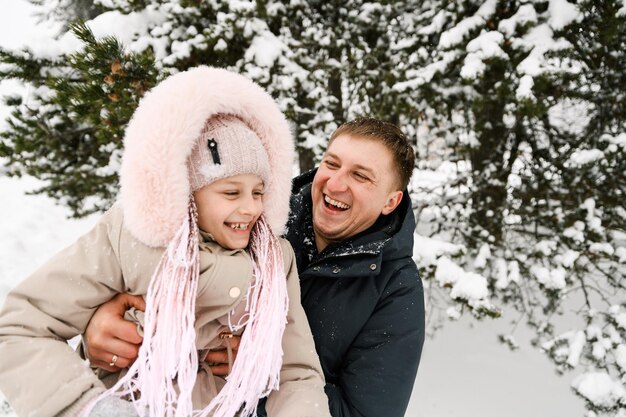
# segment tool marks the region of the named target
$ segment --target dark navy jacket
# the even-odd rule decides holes
[[[326,389],[333,417],[403,417],[410,397],[420,358],[424,337],[424,299],[422,283],[412,257],[413,239],[415,224],[410,198],[405,194],[399,206],[389,216],[381,216],[371,228],[346,241],[330,245],[318,254],[313,243],[311,185],[315,170],[294,178],[291,213],[286,236],[293,246],[296,254],[302,293],[301,301],[309,321],[327,384]]]
[[[415,223],[410,199],[407,192],[399,206],[388,216],[383,216],[369,229],[346,241],[330,245],[318,254],[313,250],[311,186],[315,170],[295,178],[293,188],[291,214],[288,225],[287,238],[295,249],[302,292],[302,305],[307,315],[326,380],[326,389],[333,417],[355,416],[374,417],[403,417],[411,395],[424,340],[424,293],[418,271],[412,258]],[[312,259],[308,259],[312,249],[315,253]]]

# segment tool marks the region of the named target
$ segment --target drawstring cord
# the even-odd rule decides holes
[[[228,360],[228,374],[230,374],[232,370],[233,358],[231,341],[233,337],[233,334],[229,332],[224,331],[219,334],[220,339],[225,340],[226,344]]]

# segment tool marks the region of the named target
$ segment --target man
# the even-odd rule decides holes
[[[300,273],[301,300],[309,321],[326,381],[325,389],[333,417],[361,416],[368,417],[403,417],[409,400],[418,366],[424,338],[423,288],[415,263],[411,260],[415,224],[410,200],[406,190],[414,165],[414,153],[403,133],[394,125],[370,118],[361,118],[340,126],[330,138],[328,148],[319,167],[294,179],[290,218],[286,236],[294,248]],[[127,366],[134,358],[141,340],[134,328],[120,319],[129,306],[142,307],[142,301],[127,295],[121,295],[95,313],[86,333],[87,351],[92,364],[111,370]],[[227,362],[223,352],[213,352],[205,360],[220,363]],[[214,374],[227,374],[227,364],[212,367]]]

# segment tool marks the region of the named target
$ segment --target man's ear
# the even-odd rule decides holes
[[[390,214],[400,203],[402,199],[403,195],[403,191],[393,191],[388,195],[388,199],[381,212],[381,214],[386,215]]]

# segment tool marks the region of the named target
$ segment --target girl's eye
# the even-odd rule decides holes
[[[236,191],[225,191],[224,194],[228,196],[237,196],[238,194],[238,192]]]

